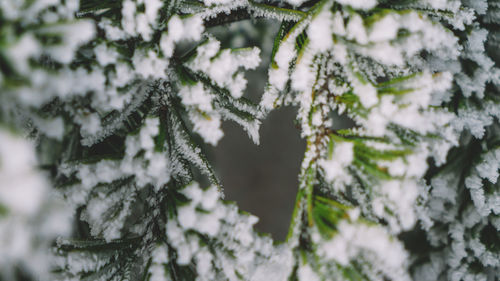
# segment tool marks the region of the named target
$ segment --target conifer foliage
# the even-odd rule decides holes
[[[500,165],[500,69],[500,2],[495,0],[285,0],[279,1],[219,0],[1,0],[0,11],[0,280],[371,280],[499,280],[500,265],[500,190],[498,181]],[[279,242],[252,230],[258,219],[223,200],[223,188],[204,152],[207,146],[215,146],[224,135],[220,123],[227,119],[240,125],[258,145],[260,124],[270,111],[281,106],[296,106],[299,131],[307,144],[299,178],[299,188],[286,241]],[[212,27],[262,18],[280,25],[271,51],[267,85],[258,105],[245,98],[245,71],[255,69],[263,56],[257,46],[226,47],[211,33]],[[351,128],[338,129],[336,115],[345,115],[355,123]]]

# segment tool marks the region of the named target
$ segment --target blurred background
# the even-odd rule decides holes
[[[214,150],[213,160],[216,171],[224,187],[225,199],[237,202],[240,209],[259,217],[259,222],[256,226],[258,231],[269,233],[277,240],[284,240],[288,229],[298,187],[298,174],[305,146],[304,140],[299,137],[299,131],[293,125],[293,119],[295,115],[295,108],[282,108],[271,113],[262,124],[260,132],[261,136],[259,146],[253,144],[244,131],[236,124],[228,122],[222,125],[225,135]]]

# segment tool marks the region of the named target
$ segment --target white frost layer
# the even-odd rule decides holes
[[[43,201],[43,197],[47,191],[46,181],[42,174],[35,169],[36,164],[35,152],[32,144],[3,130],[0,133],[0,184],[0,203],[13,212],[22,215],[31,216],[35,215]]]
[[[213,108],[212,104],[213,96],[209,91],[205,90],[202,83],[200,82],[192,86],[185,86],[181,88],[178,94],[181,96],[182,102],[188,110],[188,116],[193,125],[195,131],[208,143],[215,145],[222,137],[224,135],[221,129],[221,119],[219,113]]]
[[[325,174],[325,179],[330,182],[337,183],[333,185],[337,187],[342,187],[346,184],[350,183],[352,179],[350,174],[346,173],[346,169],[348,165],[350,165],[354,158],[354,154],[353,149],[354,145],[350,142],[343,142],[335,144],[334,149],[332,155],[327,158],[329,159],[320,159],[318,162],[319,166],[324,170]]]
[[[400,242],[392,238],[381,226],[371,226],[361,223],[353,223],[342,220],[337,226],[338,232],[332,239],[321,242],[318,248],[318,254],[327,260],[330,260],[343,266],[347,266],[353,261],[363,261],[370,264],[370,270],[371,274],[379,275],[383,274],[393,280],[411,280],[406,271],[408,264],[408,256],[403,246]]]
[[[228,49],[220,50],[220,43],[212,37],[209,37],[208,41],[197,48],[197,55],[188,65],[193,71],[202,71],[220,87],[227,89],[234,98],[239,98],[243,95],[243,91],[246,87],[247,80],[238,71],[240,67],[247,69],[254,69],[260,64],[260,51],[258,48],[254,48],[231,50]]]
[[[356,9],[361,9],[366,10],[371,9],[377,5],[377,0],[334,0],[337,2],[344,5],[348,5]]]
[[[7,280],[16,280],[15,268],[19,266],[28,273],[42,280],[50,280],[49,274],[50,266],[47,256],[54,238],[59,235],[67,235],[71,228],[70,219],[71,212],[63,207],[59,197],[50,191],[46,178],[36,167],[35,151],[33,145],[27,141],[1,128],[0,129],[0,248],[3,252],[0,256],[0,278]]]

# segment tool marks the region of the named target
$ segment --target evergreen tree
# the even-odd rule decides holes
[[[218,0],[1,0],[0,5],[0,263],[0,280],[455,280],[500,280],[500,190],[498,180],[500,165],[499,45],[500,2],[493,0],[286,0],[282,1]],[[216,145],[223,135],[222,119],[238,123],[255,143],[259,142],[258,126],[272,109],[296,105],[298,128],[307,145],[299,177],[299,189],[286,241],[279,243],[252,230],[257,218],[222,200],[223,190],[204,152],[207,145]],[[244,72],[258,67],[262,55],[257,47],[248,44],[244,48],[226,47],[212,33],[212,28],[248,20],[254,23],[264,18],[280,25],[271,51],[267,85],[258,105],[243,97],[247,83]],[[335,114],[348,116],[355,125],[347,129],[336,126]]]

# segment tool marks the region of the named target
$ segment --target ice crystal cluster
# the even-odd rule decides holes
[[[1,0],[0,11],[0,280],[359,280],[499,280],[500,265],[500,126],[500,68],[500,2],[495,0],[285,0],[281,1],[221,0]],[[299,131],[307,144],[299,178],[299,189],[286,241],[277,242],[252,230],[258,219],[223,200],[223,187],[203,151],[223,138],[222,120],[237,122],[258,145],[260,124],[270,111],[281,106],[296,106]],[[256,69],[266,54],[245,40],[241,49],[217,38],[212,28],[245,21],[247,27],[260,20],[280,26],[270,53],[267,84],[258,105],[245,98],[246,71]],[[345,129],[338,126],[339,114],[351,119],[354,125]]]

